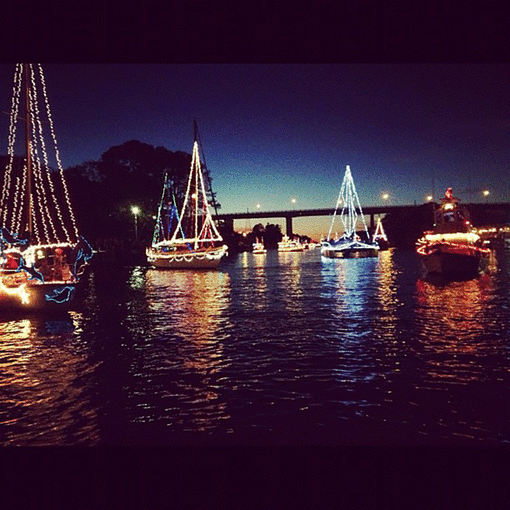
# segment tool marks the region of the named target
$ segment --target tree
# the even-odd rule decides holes
[[[271,224],[267,224],[265,228],[264,237],[264,245],[268,248],[277,248],[278,244],[282,239],[282,235],[280,225]]]

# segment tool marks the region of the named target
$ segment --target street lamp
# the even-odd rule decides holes
[[[429,203],[433,198],[431,195],[428,195],[426,198]]]
[[[488,197],[490,193],[488,190],[484,190],[483,193],[484,197],[486,198],[486,202],[488,202]]]
[[[296,199],[294,198],[293,197],[291,201],[293,205],[293,210],[295,210],[295,207]]]
[[[137,227],[138,219],[138,215],[140,212],[140,208],[137,206],[132,206],[131,209],[132,214],[134,215],[135,221],[135,241],[137,241],[137,237],[138,225]]]

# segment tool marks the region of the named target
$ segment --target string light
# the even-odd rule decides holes
[[[65,286],[65,287],[58,289],[53,290],[52,294],[46,294],[45,297],[46,301],[53,301],[59,304],[62,304],[70,300],[75,289],[75,286]]]
[[[79,236],[78,230],[73,210],[70,199],[66,182],[64,177],[63,168],[61,161],[54,130],[53,123],[48,97],[44,75],[41,65],[39,63],[39,68],[43,92],[49,122],[50,130],[54,144],[55,152],[59,174],[60,175],[62,187],[64,191],[65,198],[74,232],[76,240],[78,240]]]
[[[213,221],[209,210],[209,206],[206,195],[205,186],[202,174],[198,149],[198,142],[195,140],[193,148],[191,165],[184,202],[179,216],[178,225],[171,240],[172,242],[178,241],[179,237],[184,238],[184,234],[182,226],[183,219],[190,216],[188,209],[189,197],[191,197],[191,189],[193,183],[195,189],[200,192],[195,198],[193,206],[194,206],[194,214],[192,216],[195,222],[194,227],[194,237],[186,241],[193,241],[195,250],[199,248],[199,243],[202,244],[206,242],[222,241],[222,238],[217,229]],[[204,221],[199,232],[198,225],[199,217],[204,217]],[[212,230],[213,235],[207,235],[208,229]]]
[[[335,226],[335,222],[339,206],[341,205],[340,220],[342,224],[345,237],[352,238],[356,233],[356,228],[359,216],[361,217],[362,223],[368,239],[369,237],[368,230],[356,190],[349,164],[347,165],[345,174],[342,183],[337,201],[337,207],[334,212],[333,219],[328,234],[328,239],[331,239],[331,235]],[[358,215],[357,210],[361,213]]]

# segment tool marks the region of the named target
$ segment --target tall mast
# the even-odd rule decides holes
[[[31,156],[30,133],[31,126],[30,109],[30,98],[29,81],[30,77],[29,72],[29,65],[23,64],[24,77],[25,81],[25,132],[26,154],[27,176],[28,213],[27,224],[28,231],[31,236],[33,232],[32,213],[32,179]]]
[[[194,163],[193,174],[194,184],[194,191],[195,201],[194,205],[195,209],[194,216],[194,248],[197,249],[198,247],[198,206],[199,202],[198,183],[198,167],[199,161],[195,160]],[[194,120],[194,149],[196,143],[197,149],[196,154],[196,158],[199,159],[198,142],[197,138],[198,134],[198,129],[196,120]]]
[[[206,162],[205,157],[205,153],[203,149],[201,140],[199,136],[197,120],[194,118],[194,135],[195,139],[198,143],[200,150],[203,162],[204,162],[204,168],[207,168],[206,176],[210,191],[211,195],[211,204],[215,210],[215,214],[218,215],[218,207],[216,201],[215,196],[213,192],[212,187],[211,177]]]

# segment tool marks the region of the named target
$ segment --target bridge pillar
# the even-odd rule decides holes
[[[291,238],[293,233],[292,226],[292,216],[286,216],[286,235],[290,238]]]
[[[370,214],[370,234],[373,235],[375,231],[375,222],[374,220],[375,216],[374,214]]]

